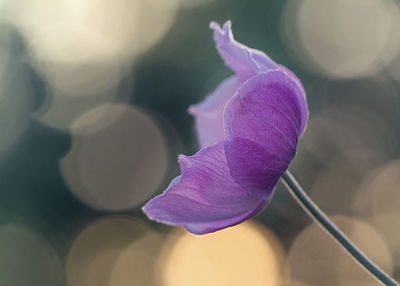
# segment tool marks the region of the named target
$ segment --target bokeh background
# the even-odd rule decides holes
[[[221,23],[231,18],[236,39],[248,45],[264,51],[277,62],[293,70],[302,81],[307,91],[310,114],[308,128],[301,141],[297,155],[290,169],[321,208],[378,264],[395,278],[400,279],[400,162],[399,158],[400,120],[400,9],[396,0],[249,0],[0,0],[0,286],[108,286],[269,285],[378,285],[310,220],[280,184],[268,209],[249,222],[209,235],[197,236],[147,220],[140,208],[150,197],[161,192],[178,173],[177,154],[192,154],[198,150],[192,117],[187,114],[188,105],[201,101],[223,79],[231,74],[217,54],[208,25],[212,19]]]

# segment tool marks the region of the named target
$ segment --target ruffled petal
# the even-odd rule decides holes
[[[212,145],[223,140],[224,138],[223,113],[225,107],[230,98],[235,94],[241,83],[236,76],[231,76],[220,83],[214,92],[206,97],[201,103],[194,105],[189,108],[189,113],[195,117],[195,121],[199,144],[201,148]]]
[[[247,191],[238,185],[231,176],[227,163],[224,150],[224,141],[201,150],[193,156],[180,156],[179,161],[181,168],[181,175],[173,180],[167,190],[162,194],[149,201],[143,208],[148,217],[159,222],[172,225],[182,225],[189,231],[196,234],[202,234],[212,232],[224,228],[235,225],[253,216],[261,210],[269,201],[269,197],[259,198],[254,198],[248,195]]]
[[[306,121],[308,113],[304,100],[304,91],[298,84],[285,70],[274,70],[253,77],[242,85],[226,107],[224,116],[227,139],[225,143],[225,149],[227,160],[231,175],[238,184],[249,191],[249,194],[255,197],[261,197],[270,196],[271,186],[276,184],[282,174],[287,168],[295,154],[298,140]]]
[[[237,74],[239,78],[243,81],[259,73],[268,71],[272,69],[276,69],[277,65],[266,55],[262,52],[254,49],[251,49],[235,40],[231,30],[231,22],[227,21],[222,28],[217,23],[213,22],[210,23],[210,28],[214,29],[214,39],[221,57],[229,68]]]

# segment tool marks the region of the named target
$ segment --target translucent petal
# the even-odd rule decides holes
[[[172,225],[182,225],[190,231],[197,234],[201,234],[211,232],[237,224],[256,214],[267,204],[269,197],[259,198],[250,197],[245,189],[241,188],[231,177],[228,168],[224,150],[224,141],[201,150],[193,156],[180,156],[179,161],[181,165],[181,175],[173,180],[167,190],[162,194],[156,197],[146,204],[143,209],[149,218],[164,223]]]
[[[223,112],[227,103],[236,92],[240,85],[240,82],[236,76],[231,76],[220,83],[214,92],[206,97],[202,102],[189,108],[189,113],[195,117],[195,121],[199,144],[201,148],[212,145],[224,139]]]
[[[307,119],[307,108],[304,104],[304,96],[303,91],[289,74],[282,70],[275,70],[252,77],[242,85],[226,107],[224,116],[227,139],[225,146],[226,155],[231,174],[237,183],[257,197],[266,195],[266,192],[270,192],[272,184],[276,184],[280,176],[287,168],[295,154],[298,140]]]

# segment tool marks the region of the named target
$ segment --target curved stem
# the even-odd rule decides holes
[[[394,286],[398,286],[397,282],[376,265],[352,243],[350,239],[342,232],[339,229],[318,207],[305,192],[300,185],[289,171],[286,171],[282,177],[283,181],[291,194],[308,214],[325,230],[367,271],[379,281],[385,285]]]

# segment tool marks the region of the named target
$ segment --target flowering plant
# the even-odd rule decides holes
[[[212,94],[199,104],[190,107],[189,111],[195,118],[199,142],[201,150],[192,156],[179,155],[179,160],[182,174],[174,179],[164,193],[148,202],[143,209],[149,218],[169,225],[182,225],[189,231],[196,234],[203,234],[219,230],[239,223],[257,214],[270,200],[280,177],[288,167],[295,154],[299,137],[303,133],[308,117],[308,112],[304,89],[297,77],[289,70],[275,63],[263,52],[249,48],[235,41],[231,31],[231,24],[228,20],[222,27],[215,23],[211,23],[217,48],[225,63],[235,74],[222,82]]]

